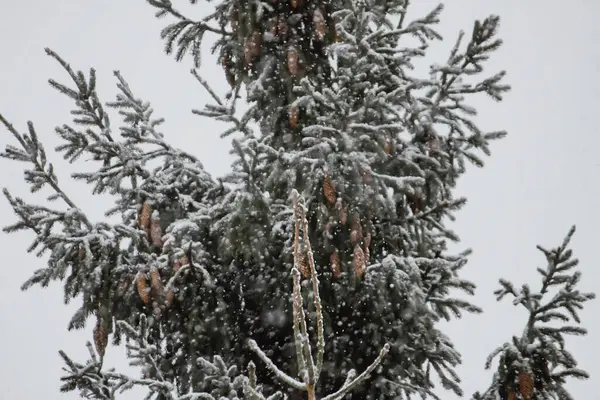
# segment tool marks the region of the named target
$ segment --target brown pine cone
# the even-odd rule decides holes
[[[393,145],[392,140],[388,138],[385,143],[384,150],[385,153],[390,155],[393,149]]]
[[[173,288],[170,288],[167,292],[165,300],[166,307],[169,308],[173,303],[175,297],[175,293]]]
[[[139,295],[141,299],[146,305],[149,304],[150,300],[150,293],[148,289],[146,278],[144,274],[140,272],[139,272],[136,277],[136,287]]]
[[[261,52],[262,39],[262,35],[260,31],[254,31],[251,37],[250,42],[250,49],[252,57],[256,57],[260,56]]]
[[[310,270],[307,253],[303,250],[300,255],[299,266],[301,274],[303,278],[307,278],[310,277]]]
[[[151,219],[150,228],[150,238],[153,245],[157,247],[162,248],[163,244],[162,239],[163,234],[160,222],[160,218],[158,212],[154,212]]]
[[[146,230],[149,229],[151,220],[152,212],[153,211],[152,207],[148,201],[144,201],[141,208],[138,219],[138,224],[139,228]]]
[[[329,204],[335,204],[337,199],[337,195],[335,187],[331,179],[328,174],[325,174],[323,178],[323,191],[325,199],[327,200]]]
[[[519,389],[524,400],[531,400],[533,395],[533,376],[530,374],[522,371],[519,375]]]
[[[356,277],[360,278],[363,275],[366,268],[365,255],[363,251],[360,246],[356,245],[354,248],[354,270]]]
[[[155,297],[162,295],[163,287],[159,271],[156,267],[152,267],[149,273],[150,277],[151,289],[151,294]]]
[[[288,112],[289,119],[288,120],[289,124],[292,128],[296,128],[298,125],[300,112],[298,107],[292,107]]]
[[[96,325],[93,331],[93,337],[96,350],[100,357],[104,357],[105,352],[108,342],[108,330],[103,320],[99,317],[98,317]]]
[[[366,233],[363,237],[363,247],[365,248],[369,248],[371,243],[372,236],[370,232],[366,232]]]
[[[330,265],[332,272],[332,274],[334,278],[338,278],[341,274],[341,263],[339,255],[335,249],[331,254],[330,257]]]
[[[327,27],[325,19],[322,13],[319,9],[316,9],[313,13],[313,23],[314,25],[317,38],[321,41],[324,40],[327,31]]]
[[[298,53],[296,49],[292,47],[291,46],[288,50],[287,55],[287,61],[288,71],[290,75],[295,76],[298,74],[299,70],[299,57]]]

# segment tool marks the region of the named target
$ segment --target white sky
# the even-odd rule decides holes
[[[526,316],[508,301],[497,304],[492,293],[499,277],[538,286],[535,268],[544,262],[534,245],[557,246],[573,222],[579,227],[573,242],[584,275],[582,290],[596,290],[598,279],[595,252],[599,219],[597,178],[600,172],[595,115],[598,110],[600,51],[598,44],[600,3],[589,0],[562,1],[474,0],[447,1],[440,29],[446,40],[429,54],[431,62],[444,62],[460,28],[470,34],[473,20],[494,13],[501,15],[501,36],[506,43],[489,64],[489,74],[506,68],[513,89],[500,105],[488,100],[478,102],[480,127],[488,130],[507,129],[510,137],[494,144],[485,168],[468,172],[456,191],[470,200],[453,227],[463,240],[461,246],[475,249],[464,275],[478,284],[476,303],[484,308],[485,315],[469,316],[449,326],[448,332],[465,358],[460,370],[466,395],[487,387],[491,373],[482,369],[486,356],[495,348],[521,332]],[[70,102],[47,85],[49,77],[66,82],[64,71],[44,53],[44,46],[52,47],[76,69],[97,68],[101,100],[112,102],[116,89],[112,70],[120,70],[137,96],[151,102],[157,114],[168,119],[162,129],[171,144],[195,151],[210,172],[221,174],[229,167],[228,142],[218,139],[222,126],[190,114],[190,108],[201,108],[209,98],[189,73],[190,64],[178,64],[164,54],[159,31],[167,21],[157,21],[144,0],[60,0],[0,0],[0,72],[0,112],[22,131],[28,118],[33,120],[48,151],[58,144],[52,128],[69,121]],[[0,251],[5,260],[0,270],[0,386],[4,399],[77,399],[58,393],[62,362],[57,352],[60,348],[81,361],[87,360],[84,342],[91,339],[91,326],[86,331],[66,332],[66,327],[76,305],[63,306],[61,285],[56,283],[44,291],[37,287],[23,293],[18,289],[34,270],[43,266],[45,261],[24,253],[33,236],[28,233],[1,236]],[[593,319],[600,309],[596,300],[581,314],[590,336],[569,341],[570,347],[582,367],[592,374],[592,379],[568,385],[576,399],[592,399],[598,391],[599,354],[599,324]],[[64,188],[80,207],[94,218],[100,219],[110,199],[90,196],[80,183],[73,182],[67,175],[76,169],[53,157]],[[1,183],[15,194],[30,197],[17,164],[0,159]],[[225,81],[221,71],[207,54],[203,73],[218,91],[224,92]],[[108,348],[107,363],[122,368],[125,363],[122,349]],[[8,204],[2,199],[0,225],[15,221]],[[412,10],[411,18],[423,13],[438,3],[422,0]],[[14,142],[7,132],[0,133],[0,147]],[[140,398],[139,393],[122,396],[123,400]]]

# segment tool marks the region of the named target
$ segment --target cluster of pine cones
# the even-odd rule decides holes
[[[350,243],[353,249],[353,267],[355,276],[359,278],[363,276],[370,257],[370,251],[369,247],[371,243],[372,235],[371,231],[362,226],[359,214],[355,212],[349,218],[348,205],[338,196],[337,191],[329,174],[325,172],[322,183],[323,196],[328,213],[330,215],[329,220],[325,225],[324,232],[328,237],[332,237],[334,223],[349,231]],[[338,248],[334,248],[330,255],[330,266],[333,277],[336,278],[340,276],[341,272],[341,261]],[[332,216],[336,221],[332,221]]]
[[[258,14],[255,3],[243,2],[234,3],[230,10],[230,24],[234,39],[243,51],[236,52],[233,46],[225,47],[221,54],[221,62],[228,82],[233,88],[240,79],[245,80],[248,76],[256,74],[261,57],[265,53],[281,57],[279,65],[283,67],[279,75],[294,78],[302,77],[313,66],[323,64],[316,60],[324,57],[326,44],[339,40],[327,1],[309,0],[268,0],[268,8],[263,6],[262,11]],[[288,108],[288,123],[293,128],[298,126],[300,115],[299,107]]]

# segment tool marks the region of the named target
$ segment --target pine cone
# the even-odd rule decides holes
[[[177,259],[177,257],[173,262],[173,271],[176,272],[183,266],[190,264],[186,255],[181,256],[183,257]]]
[[[360,246],[356,245],[354,248],[354,269],[356,277],[361,278],[366,268],[365,255],[363,251]]]
[[[254,31],[251,37],[250,48],[251,54],[254,58],[260,56],[261,52],[262,39],[262,35],[260,31]]]
[[[327,27],[325,19],[322,13],[319,9],[316,9],[313,14],[313,23],[314,25],[317,38],[321,41],[324,39],[327,31]]]
[[[516,396],[515,392],[511,391],[508,393],[508,397],[507,400],[517,400],[517,396]]]
[[[96,326],[93,331],[93,337],[96,350],[100,357],[104,357],[105,352],[108,342],[108,331],[102,319],[98,317]]]
[[[288,119],[289,124],[292,128],[296,128],[298,126],[299,118],[299,108],[297,107],[292,107],[289,111],[288,113],[289,117],[289,121]]]
[[[352,245],[354,246],[358,245],[361,238],[361,233],[358,229],[354,228],[352,228],[350,234],[350,240]]]
[[[177,258],[173,260],[172,269],[173,267],[173,272],[176,272],[181,268],[182,264],[180,260],[180,259],[177,259]]]
[[[533,376],[530,374],[522,371],[519,375],[519,389],[522,395],[524,400],[531,400],[533,395]]]
[[[150,300],[150,294],[148,289],[147,284],[146,278],[143,273],[139,272],[137,275],[136,280],[136,287],[139,295],[141,299],[146,305],[149,304]]]
[[[163,287],[160,274],[158,269],[156,267],[152,267],[150,270],[149,275],[150,275],[151,291],[153,296],[156,297],[161,295],[163,290]]]
[[[287,61],[288,71],[290,75],[295,76],[298,74],[299,68],[299,57],[298,53],[296,49],[292,47],[291,46],[288,50],[287,55]]]
[[[331,254],[330,257],[330,265],[332,272],[332,274],[334,278],[338,278],[341,274],[341,263],[339,255],[335,249]]]
[[[323,192],[326,199],[330,204],[335,204],[337,199],[337,195],[336,190],[333,184],[329,175],[325,174],[323,178]]]
[[[244,42],[244,57],[245,65],[247,66],[251,64],[253,57],[253,53],[252,49],[251,38],[247,38]]]
[[[301,251],[300,257],[299,264],[300,271],[303,278],[307,278],[310,277],[310,269],[308,260],[308,256],[306,252],[307,251]]]
[[[175,297],[175,293],[173,288],[170,288],[167,292],[165,302],[166,307],[169,308],[173,303]]]
[[[365,248],[369,248],[371,243],[372,236],[370,232],[368,232],[364,235],[363,240],[363,247]]]
[[[386,141],[384,148],[384,152],[387,154],[391,154],[392,150],[393,150],[393,146],[392,141],[389,137]]]
[[[353,246],[357,246],[362,238],[362,228],[358,214],[353,214],[351,224],[351,228],[350,239]]]
[[[150,225],[150,236],[152,244],[157,247],[162,248],[163,244],[162,239],[163,234],[160,222],[160,218],[157,211],[153,213]]]
[[[141,208],[138,219],[138,223],[139,227],[140,228],[147,231],[150,226],[151,219],[152,213],[152,207],[148,201],[144,201]]]

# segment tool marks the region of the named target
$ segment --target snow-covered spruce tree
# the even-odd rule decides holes
[[[577,312],[584,308],[584,303],[595,298],[595,293],[582,293],[576,288],[581,278],[581,272],[574,270],[579,261],[571,256],[573,252],[568,246],[576,227],[572,227],[561,245],[554,249],[548,250],[540,246],[537,247],[544,255],[547,263],[545,268],[536,268],[541,276],[541,286],[538,291],[533,291],[526,283],[518,290],[511,282],[500,279],[501,288],[495,292],[499,301],[508,294],[514,296],[513,305],[524,307],[529,313],[523,332],[520,336],[514,336],[511,341],[498,348],[488,358],[485,368],[490,368],[494,359],[499,355],[499,367],[493,378],[491,386],[482,394],[478,393],[474,394],[474,400],[495,400],[499,398],[503,400],[574,400],[565,387],[566,378],[587,379],[590,375],[577,367],[577,362],[573,356],[566,348],[566,336],[571,335],[587,335],[587,329],[576,325],[581,322]]]
[[[118,200],[109,214],[121,215],[122,223],[93,222],[72,202],[61,188],[31,124],[29,134],[22,134],[1,118],[23,148],[8,147],[5,156],[32,164],[26,176],[35,191],[47,184],[55,192],[50,200],[63,199],[67,210],[31,205],[6,193],[21,221],[7,230],[32,229],[37,235],[32,250],[50,251],[48,267],[36,272],[26,286],[64,280],[66,301],[81,296],[84,301],[69,327],[82,328],[88,315],[96,315],[95,343],[102,356],[110,333],[118,343],[123,319],[133,327],[147,316],[149,343],[162,349],[160,364],[144,369],[144,379],[163,378],[176,385],[178,393],[205,392],[206,373],[195,360],[225,354],[227,363],[243,367],[255,356],[245,344],[251,336],[283,370],[294,370],[293,330],[286,323],[293,315],[285,274],[291,268],[293,213],[286,200],[293,187],[306,197],[315,257],[323,277],[323,312],[328,328],[325,332],[327,347],[319,390],[326,394],[343,384],[348,370],[364,367],[386,340],[392,347],[377,381],[354,392],[357,398],[389,398],[408,393],[432,394],[432,368],[447,388],[460,393],[455,368],[461,356],[435,325],[439,319],[479,309],[450,295],[451,288],[473,292],[474,285],[459,278],[468,252],[455,256],[445,254],[446,241],[458,239],[443,223],[465,200],[452,198],[452,189],[467,160],[481,164],[474,150],[488,151],[488,141],[501,136],[502,132],[482,133],[469,118],[475,111],[465,103],[466,94],[485,93],[499,100],[507,87],[499,84],[501,74],[472,83],[464,82],[478,75],[488,54],[501,44],[495,35],[498,18],[491,17],[475,25],[468,45],[456,44],[446,65],[433,66],[427,79],[411,75],[412,60],[424,55],[429,41],[440,38],[433,28],[442,7],[410,23],[405,19],[407,2],[299,1],[273,3],[229,1],[217,2],[216,12],[198,23],[185,17],[165,1],[151,0],[161,15],[172,14],[181,21],[165,29],[168,47],[181,56],[190,48],[197,57],[202,36],[208,31],[219,35],[217,45],[235,94],[224,101],[211,91],[218,104],[198,113],[234,123],[228,133],[242,133],[233,146],[239,158],[224,183],[209,178],[196,158],[165,143],[148,104],[137,99],[118,73],[120,95],[109,107],[119,108],[125,122],[116,133],[95,91],[95,72],[87,78],[51,52],[72,77],[74,88],[52,81],[52,85],[75,101],[74,124],[56,128],[66,144],[58,148],[71,161],[84,154],[102,163],[97,172],[73,175],[92,184],[96,192],[110,191]],[[243,85],[251,109],[241,118],[235,118],[235,102]],[[272,375],[261,376],[267,394],[278,389]],[[418,47],[401,47],[398,42],[409,35],[421,40]],[[254,133],[247,123],[258,122],[261,132]],[[309,274],[304,260],[300,266],[306,279]]]
[[[466,201],[453,195],[452,191],[467,162],[482,166],[478,152],[489,154],[489,141],[502,137],[504,132],[482,132],[471,118],[477,113],[466,99],[481,92],[499,101],[508,87],[500,83],[504,72],[480,79],[485,60],[502,44],[496,35],[499,19],[494,16],[476,22],[466,43],[461,32],[445,63],[432,65],[429,76],[420,76],[411,71],[417,59],[425,55],[430,42],[441,38],[434,28],[443,7],[436,7],[429,15],[410,21],[406,18],[408,1],[338,1],[296,0],[273,2],[230,0],[215,2],[215,12],[202,21],[194,21],[173,8],[171,1],[151,0],[160,17],[171,14],[178,20],[163,30],[167,52],[175,52],[178,60],[190,49],[197,63],[202,36],[209,31],[218,35],[215,47],[233,90],[223,100],[198,76],[217,102],[195,113],[203,116],[233,120],[233,126],[223,134],[241,133],[233,143],[238,158],[226,180],[232,186],[213,229],[225,233],[219,247],[222,265],[230,266],[226,279],[242,299],[230,298],[231,315],[244,315],[233,323],[237,335],[254,337],[261,346],[272,349],[272,358],[286,369],[293,368],[292,331],[285,322],[291,313],[286,282],[279,277],[292,266],[289,236],[294,221],[286,199],[294,187],[306,198],[316,261],[324,278],[321,292],[326,320],[337,321],[326,333],[329,349],[323,370],[324,392],[342,384],[347,369],[363,367],[385,341],[392,343],[391,351],[375,383],[355,393],[358,398],[384,399],[411,394],[433,395],[434,370],[445,388],[461,393],[454,367],[460,363],[460,354],[436,326],[437,321],[480,310],[451,292],[456,289],[472,294],[475,286],[459,277],[469,251],[456,255],[446,254],[446,242],[459,240],[445,224]],[[245,87],[250,108],[243,116],[234,119],[236,98]],[[257,122],[260,132],[252,131],[247,122]],[[246,362],[247,352],[240,348],[239,359]],[[418,39],[417,45],[405,44],[411,36]]]

